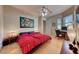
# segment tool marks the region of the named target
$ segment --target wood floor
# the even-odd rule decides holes
[[[60,53],[64,39],[59,38],[55,37],[52,37],[52,40],[49,40],[43,44],[39,46],[40,47],[36,49],[33,53],[34,54],[60,54]],[[0,53],[7,54],[17,54],[22,53],[19,46],[16,45],[16,43],[9,45],[3,48],[0,52]]]
[[[60,54],[60,53],[64,39],[53,37],[51,38],[53,39],[46,42],[36,50],[33,54]]]

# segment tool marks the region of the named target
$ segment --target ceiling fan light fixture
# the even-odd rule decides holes
[[[46,7],[42,7],[41,12],[42,16],[46,16],[48,13],[48,11]]]

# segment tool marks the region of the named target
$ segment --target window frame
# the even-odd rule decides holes
[[[74,22],[74,14],[72,13],[70,14],[69,14],[65,16],[63,16],[63,22],[62,22],[64,27],[65,27],[69,26],[65,24],[73,24]],[[69,22],[65,23],[64,21],[64,17],[68,17],[66,16],[72,16],[72,22]]]
[[[56,22],[56,29],[61,30],[62,26],[62,17],[57,17]],[[58,19],[61,20],[61,23],[58,23]],[[61,26],[61,28],[58,28],[58,26]]]

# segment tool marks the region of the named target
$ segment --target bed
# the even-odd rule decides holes
[[[8,45],[10,47],[11,46],[12,49],[14,47],[15,48],[15,51],[12,52],[10,53],[14,53],[17,50],[17,51],[20,51],[20,53],[26,54],[31,51],[32,49],[41,44],[43,44],[45,41],[50,40],[51,38],[50,36],[44,34],[42,34],[38,32],[31,32],[31,33],[22,33],[20,35],[18,35],[18,37],[15,43]],[[8,51],[13,50],[9,48]],[[15,47],[14,45],[16,45]],[[16,49],[16,47],[18,48]],[[5,49],[3,48],[3,50]],[[3,53],[2,51],[1,53]],[[13,44],[15,44],[13,45]],[[5,52],[5,53],[7,53]],[[12,46],[13,46],[13,47]],[[6,48],[7,49],[7,48]]]

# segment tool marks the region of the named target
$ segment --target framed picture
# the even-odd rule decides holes
[[[32,19],[24,17],[20,17],[20,28],[34,28],[34,19]]]

